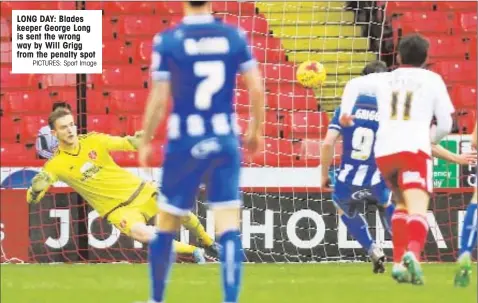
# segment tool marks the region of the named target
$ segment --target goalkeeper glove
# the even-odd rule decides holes
[[[35,203],[38,202],[37,199],[38,195],[40,194],[49,187],[51,183],[51,179],[48,173],[41,171],[32,179],[31,192],[31,200],[30,198],[28,202],[32,203],[31,202]]]
[[[141,131],[136,131],[134,135],[132,136],[128,136],[128,139],[131,144],[137,149],[138,149],[139,145],[144,134],[144,130],[139,130]],[[153,136],[152,138],[154,138]]]

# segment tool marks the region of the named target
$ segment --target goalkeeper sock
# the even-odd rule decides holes
[[[464,219],[463,226],[461,232],[460,245],[460,249],[459,256],[466,252],[471,253],[476,245],[477,237],[477,202],[473,202],[468,205]]]
[[[182,242],[176,241],[174,241],[173,244],[175,253],[180,254],[192,254],[196,248],[196,247]]]
[[[389,205],[385,207],[384,212],[385,212],[386,226],[387,224],[386,228],[389,233],[392,234],[392,217],[395,210],[395,205],[392,203],[389,204]]]
[[[156,302],[163,302],[165,287],[174,254],[172,252],[172,243],[176,233],[158,232],[149,244],[149,261],[152,286],[152,299]]]
[[[212,245],[214,241],[206,232],[203,226],[200,222],[197,216],[192,213],[189,213],[189,215],[181,219],[181,224],[194,234],[199,240],[201,240],[204,245],[208,247]]]
[[[372,244],[373,244],[373,240],[370,234],[368,229],[368,225],[363,216],[360,214],[350,218],[344,215],[341,216],[342,220],[346,226],[349,232],[360,244],[366,251],[369,251]]]
[[[220,259],[222,270],[222,277],[224,298],[224,302],[229,303],[237,303],[241,285],[242,273],[243,253],[242,244],[239,230],[230,230],[232,231],[227,231],[220,236],[219,243],[222,248],[220,254]]]
[[[409,237],[408,250],[414,253],[417,260],[420,260],[421,253],[425,245],[426,240],[428,231],[428,223],[425,217],[421,215],[417,214],[409,215],[407,226],[409,233]]]

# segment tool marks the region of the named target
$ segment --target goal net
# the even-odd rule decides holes
[[[65,184],[56,184],[39,204],[27,205],[24,194],[32,178],[45,162],[37,157],[35,149],[38,129],[43,126],[54,102],[66,102],[71,106],[81,133],[96,131],[119,135],[132,134],[139,129],[150,82],[148,71],[152,38],[155,33],[180,22],[183,12],[180,2],[2,2],[2,62],[1,207],[1,262],[145,262],[147,255],[145,246],[126,237],[105,221]],[[320,188],[320,147],[333,111],[339,103],[345,82],[359,75],[366,63],[380,58],[393,66],[394,38],[385,3],[370,1],[331,1],[322,2],[213,2],[214,15],[228,23],[241,26],[247,33],[253,53],[260,62],[267,94],[266,102],[265,145],[259,157],[244,156],[241,184],[244,203],[242,221],[242,236],[247,261],[254,262],[365,261],[367,255],[350,236],[338,217],[331,198],[331,189]],[[103,9],[103,75],[11,75],[11,9]],[[469,201],[471,185],[476,184],[473,166],[463,167],[435,161],[435,184],[438,192],[433,197],[428,218],[430,230],[425,256],[428,261],[453,261],[458,247],[458,235],[465,205]],[[304,89],[295,80],[296,65],[307,60],[315,60],[323,63],[327,71],[327,80],[321,88],[315,91]],[[114,153],[114,157],[118,163],[147,180],[157,181],[161,174],[161,150],[164,140],[158,138],[155,166],[145,170],[137,168],[136,153]],[[380,210],[372,203],[363,208],[373,237],[391,254],[390,236],[383,227]],[[247,92],[239,77],[236,92],[236,108],[239,123],[243,129],[248,124],[250,107]],[[214,236],[214,222],[201,191],[198,195],[195,211],[210,234]],[[442,142],[450,150],[460,152],[470,150],[469,137],[457,134]],[[340,144],[336,147],[334,166],[330,171],[331,187],[340,161]],[[178,239],[193,244],[197,241],[185,229],[178,234]],[[164,125],[156,132],[159,138],[164,138]]]

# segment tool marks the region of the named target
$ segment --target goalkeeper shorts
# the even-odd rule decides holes
[[[131,229],[134,225],[138,223],[142,223],[147,224],[158,212],[157,201],[157,197],[158,193],[156,191],[151,195],[150,191],[146,191],[148,195],[141,194],[129,204],[125,206],[119,208],[115,210],[108,215],[108,221],[121,231],[124,235],[131,236]]]

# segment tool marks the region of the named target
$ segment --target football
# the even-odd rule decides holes
[[[317,88],[321,86],[325,82],[326,78],[326,71],[324,66],[320,62],[314,61],[305,61],[299,65],[296,72],[296,76],[299,83],[303,86],[307,88]]]

